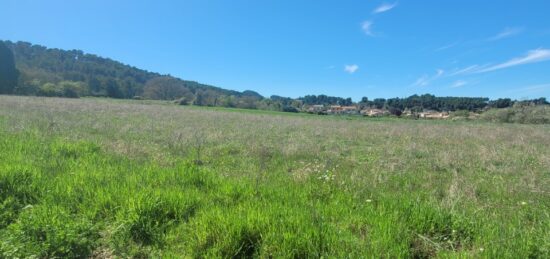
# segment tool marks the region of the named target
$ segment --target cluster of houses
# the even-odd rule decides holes
[[[371,108],[361,108],[358,106],[348,106],[332,105],[328,106],[320,105],[312,105],[305,110],[309,113],[321,114],[336,115],[360,115],[364,116],[373,117],[387,116],[391,114],[389,110],[385,109]],[[445,119],[449,118],[449,113],[447,112],[431,111],[413,112],[407,108],[402,114],[402,116],[422,118],[433,119]]]

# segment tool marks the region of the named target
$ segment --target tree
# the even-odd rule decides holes
[[[350,98],[343,99],[343,98],[339,100],[338,99],[338,104],[344,106],[351,106],[353,103],[352,99]]]
[[[63,95],[63,91],[58,85],[51,83],[46,83],[42,85],[39,90],[38,93],[39,96],[54,97],[59,97]]]
[[[18,82],[19,73],[15,66],[15,62],[13,52],[3,43],[5,42],[0,41],[0,94],[13,94]]]
[[[394,107],[390,107],[389,110],[390,114],[400,117],[399,116],[403,115],[402,114],[402,110],[398,108]]]
[[[14,94],[21,95],[35,95],[37,94],[39,90],[41,85],[42,85],[40,81],[36,79],[32,79],[24,73],[20,71],[19,75],[19,79],[17,85],[17,86],[14,91]]]
[[[192,92],[186,89],[186,90],[183,94],[181,98],[178,99],[178,103],[181,105],[188,105],[192,104],[195,99],[195,97]]]
[[[172,77],[158,77],[150,80],[145,84],[143,96],[150,99],[165,100],[174,100],[180,98],[186,94],[186,90],[188,91],[182,81]]]
[[[369,106],[369,101],[368,97],[362,97],[359,103],[358,104],[361,110],[362,109],[363,109]]]
[[[195,97],[194,103],[195,105],[204,106],[206,105],[206,96],[203,91],[198,91],[195,93],[196,99]]]
[[[82,95],[85,95],[86,90],[82,83],[81,82],[67,81],[63,81],[59,83],[58,84],[60,89],[62,89],[62,95],[63,97],[74,98],[78,98]]]
[[[92,94],[93,95],[97,95],[101,90],[101,82],[95,77],[91,77],[90,79],[89,77],[88,84],[89,90]]]
[[[261,101],[258,98],[250,96],[244,96],[240,98],[239,99],[237,106],[238,108],[251,109],[257,109],[257,102]]]
[[[549,104],[545,97],[541,97],[541,98],[536,99],[532,101],[535,105],[544,105]]]
[[[105,88],[108,96],[112,98],[122,98],[124,97],[122,92],[121,91],[117,82],[113,79],[109,79],[104,83],[106,84]]]
[[[489,102],[490,106],[497,108],[505,108],[510,107],[513,105],[513,101],[509,98],[502,98]]]
[[[297,113],[300,111],[298,109],[292,106],[286,106],[284,107],[283,107],[282,111],[284,112],[288,112]]]
[[[387,101],[383,98],[377,98],[373,100],[373,104],[375,108],[380,109],[382,109],[384,106],[386,102]]]

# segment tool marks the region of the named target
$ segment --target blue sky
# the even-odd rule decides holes
[[[20,40],[62,49],[79,49],[148,70],[235,90],[253,89],[266,97],[273,94],[295,97],[311,94],[324,94],[358,99],[362,97],[405,97],[415,93],[430,93],[440,96],[470,96],[526,98],[550,97],[550,0],[505,0],[501,1],[459,0],[338,1],[294,0],[185,0],[181,1],[101,0],[0,0],[0,39],[16,41]]]

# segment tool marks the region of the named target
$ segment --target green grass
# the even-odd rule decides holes
[[[349,119],[345,117],[295,115],[179,106],[160,103],[121,102],[102,99],[58,99],[0,96],[0,258],[51,257],[241,257],[420,258],[431,257],[546,258],[550,255],[550,127],[546,125],[495,124],[480,122]]]

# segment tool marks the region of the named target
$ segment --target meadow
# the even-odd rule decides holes
[[[181,106],[165,102],[98,99],[72,99],[0,96],[0,258],[111,258],[116,257],[221,258],[432,258],[550,258],[550,125],[528,125],[465,121],[402,120],[310,115]]]

